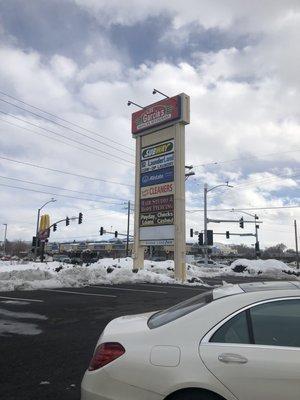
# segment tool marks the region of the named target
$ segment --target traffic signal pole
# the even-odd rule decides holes
[[[297,222],[298,221],[294,220],[294,225],[295,235],[295,239],[296,255],[296,261],[297,269],[299,269],[299,258],[298,243],[298,239],[297,226]]]
[[[217,185],[211,188],[208,188],[208,184],[206,182],[204,185],[204,255],[205,253],[204,260],[206,268],[208,265],[208,250],[207,229],[207,225],[209,222],[213,222],[213,220],[209,219],[207,216],[207,193],[217,188],[225,186],[230,188],[234,187],[228,184],[230,183],[226,182],[226,184],[223,184]]]

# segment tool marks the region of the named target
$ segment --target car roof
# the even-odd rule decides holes
[[[239,287],[245,292],[256,292],[260,291],[277,290],[295,290],[300,289],[300,282],[296,281],[270,281],[268,282],[255,282],[245,283],[239,284]]]
[[[280,290],[300,290],[300,281],[263,281],[261,282],[252,282],[237,284],[228,284],[217,288],[213,290],[213,299],[216,299],[233,295],[246,293],[267,291]]]

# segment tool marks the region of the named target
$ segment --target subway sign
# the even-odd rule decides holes
[[[173,139],[166,141],[142,148],[141,157],[141,161],[144,161],[152,158],[155,157],[166,155],[171,153],[174,152],[174,139]]]
[[[178,95],[173,97],[164,99],[158,102],[152,104],[132,114],[132,133],[135,134],[139,133],[145,130],[149,129],[174,121],[181,119],[181,97],[182,96]]]

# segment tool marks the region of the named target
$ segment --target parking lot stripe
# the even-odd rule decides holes
[[[118,296],[114,295],[108,295],[96,293],[90,293],[80,292],[64,290],[50,289],[42,289],[40,290],[51,292],[55,292],[69,294],[83,295],[88,296],[108,297],[112,298],[116,298]]]
[[[90,285],[90,287],[94,287],[103,289],[114,290],[132,291],[135,292],[153,293],[163,294],[167,294],[168,292],[163,291],[149,290],[139,289],[123,288],[119,288],[115,286],[113,287],[106,286]]]
[[[12,297],[4,296],[0,296],[0,299],[15,300],[21,301],[36,302],[43,302],[43,300],[33,299],[22,298]]]
[[[140,284],[144,286],[149,286],[162,288],[169,289],[167,288],[176,289],[192,290],[196,290],[203,289],[203,287],[206,287],[206,283],[205,285],[193,286],[186,286],[184,287],[179,285],[177,286],[172,286],[168,284],[163,285],[151,284]]]

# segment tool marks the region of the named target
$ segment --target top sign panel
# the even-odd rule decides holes
[[[178,95],[171,98],[167,98],[160,101],[152,104],[148,106],[143,109],[132,114],[132,133],[137,134],[146,130],[174,121],[181,119],[181,97],[182,96]]]

